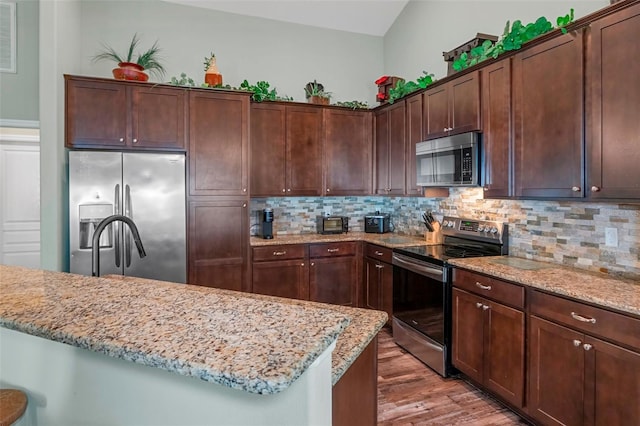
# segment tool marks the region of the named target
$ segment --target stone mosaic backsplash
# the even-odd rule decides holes
[[[640,280],[640,204],[589,203],[565,201],[509,200],[484,200],[481,188],[451,189],[448,198],[392,197],[367,196],[363,197],[292,197],[256,198],[251,200],[252,222],[252,235],[256,234],[256,213],[267,206],[274,210],[274,233],[282,234],[316,233],[316,216],[326,214],[349,216],[350,231],[364,231],[364,215],[378,211],[390,214],[396,233],[422,236],[425,230],[421,220],[422,212],[432,210],[439,221],[444,215],[506,222],[509,228],[509,255],[562,264],[586,270],[603,272]],[[618,246],[605,245],[605,229],[613,229],[617,234]]]

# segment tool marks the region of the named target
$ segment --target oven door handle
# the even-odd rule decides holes
[[[400,254],[394,253],[392,259],[392,264],[403,268],[418,274],[443,282],[445,281],[444,270],[441,268],[428,266],[424,262],[416,261],[409,257]]]

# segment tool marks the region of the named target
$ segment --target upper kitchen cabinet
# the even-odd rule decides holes
[[[405,98],[406,120],[406,161],[405,165],[406,173],[406,194],[413,196],[422,196],[423,192],[423,188],[417,185],[416,157],[416,143],[423,141],[423,98],[422,93]]]
[[[272,103],[252,103],[251,111],[251,196],[321,196],[322,182],[322,109],[317,107],[283,105]]]
[[[248,136],[249,94],[227,93],[219,93],[201,90],[194,90],[189,93],[190,118],[189,123],[189,190],[191,195],[248,195],[248,175],[249,161]]]
[[[375,123],[375,193],[382,195],[405,195],[405,180],[406,150],[405,146],[406,138],[406,112],[405,102],[401,101],[376,111],[374,119]]]
[[[586,142],[587,156],[587,196],[593,199],[640,199],[640,127],[638,116],[638,105],[640,105],[640,63],[637,59],[640,54],[640,49],[637,42],[640,38],[640,4],[636,4],[592,23],[589,29],[590,43],[587,48],[587,138]]]
[[[65,75],[66,103],[65,147],[72,148],[128,149],[155,150],[184,150],[186,145],[186,119],[187,115],[184,89],[158,86],[146,83],[142,84]]]
[[[515,55],[513,63],[514,127],[515,158],[514,163],[515,195],[519,197],[548,198],[581,198],[583,194],[583,83],[583,39],[581,30],[558,36]]]
[[[511,117],[511,59],[509,58],[482,68],[482,88],[483,146],[484,162],[483,176],[484,194],[486,198],[501,197],[509,197],[513,195],[512,190],[511,167],[513,163],[512,158]]]
[[[424,123],[424,140],[472,131],[481,131],[480,90],[480,75],[478,69],[448,82],[425,91],[423,95]]]
[[[324,174],[325,178],[324,195],[367,195],[371,193],[372,187],[372,163],[371,159],[372,145],[372,113],[368,111],[358,111],[334,108],[325,108],[324,113]]]

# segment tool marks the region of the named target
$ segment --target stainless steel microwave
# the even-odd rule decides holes
[[[470,133],[472,132],[416,143],[416,159],[417,185],[425,187],[436,186],[440,187],[461,186],[479,186],[479,180],[478,172],[479,166],[478,133]]]

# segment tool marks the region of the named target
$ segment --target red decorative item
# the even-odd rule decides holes
[[[385,83],[390,77],[388,76],[383,76],[381,77],[375,81],[375,84],[379,86]]]
[[[378,79],[374,82],[378,85],[378,93],[376,96],[377,101],[381,103],[386,102],[389,98],[389,90],[394,87],[401,78],[393,76],[383,76]]]
[[[125,62],[121,62],[117,65],[120,67],[112,70],[113,75],[115,79],[124,80],[141,81],[146,82],[150,76],[143,72],[144,68],[136,63]]]
[[[388,96],[384,93],[378,93],[376,96],[376,98],[379,102],[383,102],[387,100],[388,98]]]

